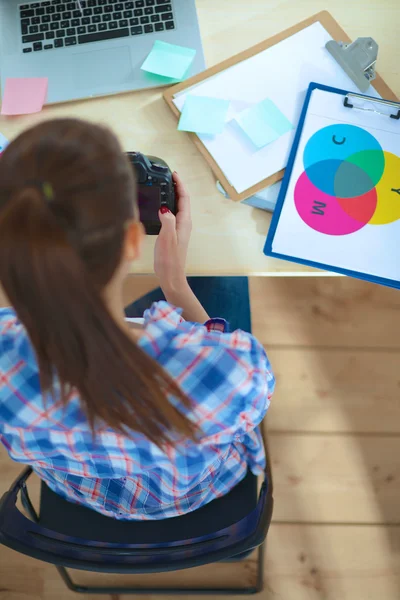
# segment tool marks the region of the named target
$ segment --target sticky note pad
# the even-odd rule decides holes
[[[4,135],[0,133],[0,154],[3,152],[8,144],[9,143],[7,139]]]
[[[192,63],[196,53],[195,49],[175,45],[156,40],[152,49],[142,65],[141,69],[148,72],[165,77],[177,80],[183,80]]]
[[[1,115],[18,115],[36,113],[41,111],[46,99],[48,84],[48,78],[8,78],[6,80],[1,109]]]
[[[193,132],[200,134],[216,135],[222,132],[225,125],[226,117],[228,112],[230,101],[216,98],[200,96],[188,95],[185,100],[178,126],[178,130]]]
[[[273,102],[269,99],[266,99],[244,111],[235,117],[235,120],[243,131],[257,148],[261,148],[274,141],[293,128],[291,123]]]

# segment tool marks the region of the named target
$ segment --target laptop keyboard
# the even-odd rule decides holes
[[[19,10],[23,52],[26,53],[84,44],[112,39],[134,36],[175,29],[174,16],[172,6],[172,0],[82,0],[78,1],[52,0],[19,5]]]

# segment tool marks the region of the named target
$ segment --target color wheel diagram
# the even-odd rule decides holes
[[[316,132],[307,143],[303,154],[304,171],[296,182],[294,200],[297,211],[302,220],[311,228],[323,234],[336,236],[352,234],[367,225],[384,225],[400,219],[400,157],[383,150],[376,138],[360,127],[345,124],[329,125]]]

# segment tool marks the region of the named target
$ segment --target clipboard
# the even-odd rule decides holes
[[[201,83],[239,63],[257,55],[267,49],[292,36],[313,24],[319,22],[334,40],[348,43],[352,42],[349,37],[331,15],[326,11],[321,11],[313,16],[258,44],[208,69],[203,72],[167,89],[163,94],[164,99],[176,117],[180,118],[180,112],[173,102],[175,95]],[[284,174],[284,169],[280,170],[240,193],[233,187],[218,164],[199,138],[195,133],[188,133],[190,137],[231,199],[235,201],[242,201],[258,193],[267,187],[281,180]],[[381,96],[396,101],[396,96],[377,73],[373,84],[374,88]]]
[[[370,96],[353,93],[343,90],[314,83],[310,83],[309,87],[296,132],[294,141],[277,202],[264,248],[264,254],[268,256],[323,270],[328,270],[343,275],[394,288],[400,289],[400,269],[398,279],[378,276],[352,269],[342,268],[323,262],[314,261],[274,251],[273,245],[292,175],[293,168],[298,154],[299,147],[313,92],[319,90],[338,95],[341,99],[342,105],[349,110],[362,111],[381,114],[383,118],[392,119],[398,124],[398,133],[400,133],[400,103],[392,100],[388,101],[375,98]],[[291,235],[296,238],[297,234],[292,228]],[[398,221],[400,225],[400,212]]]

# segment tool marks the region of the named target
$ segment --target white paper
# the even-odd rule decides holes
[[[312,95],[297,152],[279,221],[273,241],[272,248],[274,252],[288,256],[320,263],[324,265],[358,272],[364,274],[400,281],[400,209],[400,164],[400,122],[389,117],[344,107],[341,96],[316,89]],[[357,231],[343,235],[330,235],[317,231],[305,223],[297,211],[294,197],[297,181],[304,171],[304,150],[312,135],[323,128],[335,124],[346,124],[360,127],[376,139],[384,151],[396,156],[391,158],[395,167],[388,181],[385,180],[384,190],[399,218],[391,223],[381,224],[367,224]],[[385,169],[390,157],[385,154]]]
[[[250,206],[256,208],[270,212],[274,211],[279,194],[282,182],[279,181],[262,190],[256,194],[242,201],[242,203]],[[227,198],[229,197],[219,181],[217,181],[216,186],[219,192]]]
[[[256,194],[241,202],[241,203],[257,208],[271,212],[274,211],[281,187],[281,181],[280,181],[262,190]]]
[[[269,97],[296,128],[309,83],[313,81],[351,91],[358,92],[357,88],[325,48],[325,43],[332,38],[318,21],[305,29],[253,57],[238,64],[177,95],[174,100],[175,105],[181,111],[187,93],[227,99],[235,103],[236,108],[242,102],[251,105]],[[285,167],[294,135],[294,130],[282,136],[274,142],[256,152],[251,143],[246,143],[245,136],[229,122],[223,132],[212,139],[198,135],[238,194],[242,192]],[[379,96],[371,86],[367,94]],[[228,117],[233,118],[235,110],[231,110]]]

